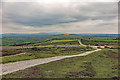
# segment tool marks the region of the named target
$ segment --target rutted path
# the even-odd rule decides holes
[[[79,56],[86,56],[87,55],[101,50],[102,49],[97,49],[93,51],[88,51],[81,54],[75,55],[63,56],[59,56],[48,58],[39,59],[29,60],[16,62],[8,63],[4,64],[0,64],[0,67],[2,65],[2,75],[14,72],[20,70],[21,70],[34,66],[47,63],[54,61],[59,60],[66,58],[74,57]]]

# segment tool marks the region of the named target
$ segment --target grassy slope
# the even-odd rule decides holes
[[[75,39],[71,40],[67,39],[69,40],[52,40],[51,43],[62,42],[66,42],[73,41],[77,41]]]
[[[77,47],[66,48],[68,47],[62,48],[54,47],[54,44],[60,44],[62,45],[63,43],[68,44],[72,43],[73,45],[77,44],[79,45],[77,40],[73,40],[74,39],[70,40],[55,40],[47,41],[43,43],[42,42],[42,46],[36,46],[35,48],[31,49],[7,49],[2,51],[2,55],[5,56],[1,59],[3,60],[2,63],[14,62],[16,61],[27,60],[31,59],[44,58],[56,56],[63,55],[71,55],[83,53],[83,52],[92,50],[94,49],[87,49],[84,47],[80,46],[76,48]],[[28,54],[16,55],[14,54],[24,53],[25,52]],[[48,44],[50,45],[45,45]]]
[[[68,39],[79,39],[82,37],[79,35],[66,35],[60,34],[62,35],[26,35],[12,36],[3,36],[2,41],[2,46],[23,46],[24,45],[25,46],[32,45],[44,42],[50,40],[56,40],[60,39],[58,40],[65,39],[63,40]]]
[[[12,35],[8,34],[4,34],[3,36],[2,34],[2,46],[24,46],[22,45],[26,46],[40,43],[50,40],[58,40],[65,39],[63,40],[68,39],[78,39],[87,38],[102,39],[107,39],[111,40],[116,37],[118,36],[115,35],[110,35],[112,34],[105,35],[107,34],[100,35],[96,35],[96,38],[94,34],[88,35],[90,34],[84,35],[77,35],[73,34],[67,35],[61,34],[57,35],[45,34],[47,35],[43,34],[44,35],[36,34],[16,34]]]
[[[78,40],[77,39],[73,39],[69,40],[71,39],[68,39],[64,40],[52,40],[44,42],[33,44],[34,45],[38,46],[39,45],[43,46],[44,45],[54,45],[52,46],[57,45],[79,45]]]
[[[85,77],[94,78],[110,78],[116,75],[118,75],[118,69],[114,66],[118,66],[118,53],[117,49],[103,49],[102,51],[94,53],[84,57],[79,57],[69,58],[53,62],[45,64],[40,65],[23,70],[18,71],[10,74],[4,75],[3,78],[39,78],[41,77],[48,78],[52,77],[50,78],[68,77],[85,78]]]
[[[78,54],[88,51],[93,50],[95,50],[90,48],[88,49],[84,48],[86,47],[76,47],[78,48],[74,47],[69,47],[71,48],[67,47],[63,48],[55,47],[36,47],[32,49],[24,50],[28,53],[27,54],[17,55],[6,56],[2,57],[2,63],[5,63],[18,61],[27,60],[40,58],[44,58],[56,56],[63,55],[71,55]]]
[[[54,45],[59,45],[57,44],[62,45],[68,45],[66,44],[71,45],[69,44],[73,45],[77,45],[82,46],[80,45],[79,45],[78,41],[74,39],[70,40],[69,39],[67,40],[54,40],[46,41],[41,43],[37,43],[33,45],[41,45],[39,46],[35,46],[38,47],[54,47]],[[30,49],[2,49],[2,56],[4,56],[16,54],[30,51]]]

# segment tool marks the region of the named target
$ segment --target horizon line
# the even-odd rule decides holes
[[[0,33],[1,34],[34,34],[43,33],[47,33],[60,34],[120,34],[118,33],[70,33],[58,32],[38,32],[36,33]]]

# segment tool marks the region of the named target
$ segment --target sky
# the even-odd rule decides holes
[[[87,2],[89,1],[68,0],[40,0],[32,1],[34,0],[28,1],[26,0],[19,2],[15,0],[4,0],[2,4],[2,7],[0,7],[0,12],[2,12],[2,21],[2,33],[48,33],[53,32],[72,33],[102,33],[113,34],[118,33],[118,5],[117,0],[116,1],[110,0],[105,2],[101,0],[102,1],[94,1],[96,0],[91,1]]]

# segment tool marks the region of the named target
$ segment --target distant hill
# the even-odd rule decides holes
[[[21,36],[35,36],[40,35],[38,36],[42,35],[41,36],[47,35],[51,35],[64,34],[64,33],[53,32],[51,33],[33,33],[29,34],[21,33],[12,33],[2,34],[3,37],[13,37],[18,36],[16,37]]]
[[[89,37],[118,37],[118,34],[76,34],[79,35]],[[119,33],[119,35],[120,35],[120,34]]]
[[[2,37],[14,37],[25,36],[23,37],[27,36],[25,37],[34,36],[45,36],[58,35],[63,35],[61,34],[66,35],[80,35],[86,37],[118,37],[118,34],[90,34],[86,33],[76,34],[70,34],[57,32],[53,32],[51,33],[33,33],[29,34],[21,33],[14,33],[2,34]],[[120,34],[119,33],[119,35],[120,35]]]
[[[86,38],[99,37],[106,38],[117,39],[118,38],[118,34],[74,34],[60,33],[55,32],[53,33],[39,33],[25,34],[12,33],[8,34],[2,34],[2,40],[1,38],[2,42],[2,45],[5,46],[20,46],[33,44],[47,41],[51,40],[55,40],[68,39],[77,39]]]

